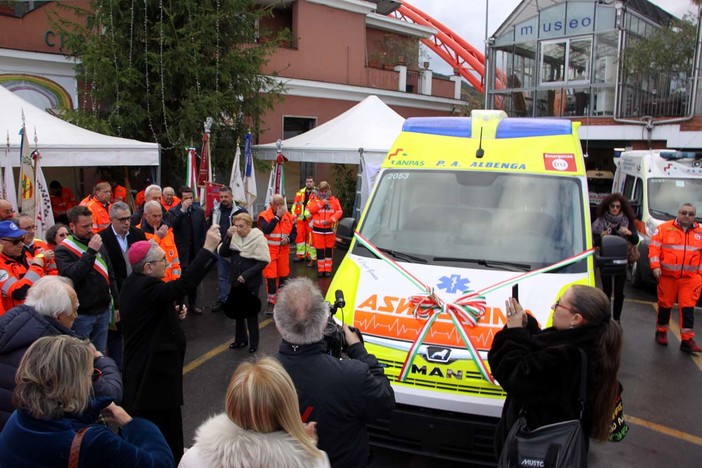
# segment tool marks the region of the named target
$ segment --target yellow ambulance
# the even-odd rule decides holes
[[[506,395],[489,373],[487,354],[495,334],[505,325],[504,301],[517,291],[520,302],[544,327],[550,323],[551,305],[572,284],[595,285],[586,172],[577,131],[579,124],[563,119],[508,118],[504,111],[473,111],[470,117],[409,118],[384,161],[358,225],[348,217],[340,223],[336,236],[353,239],[328,289],[328,299],[334,303],[338,289],[344,293],[346,309],[335,317],[361,330],[368,350],[379,359],[393,384],[398,406],[391,419],[371,428],[375,443],[409,451],[428,451],[439,457],[493,463],[492,435]]]

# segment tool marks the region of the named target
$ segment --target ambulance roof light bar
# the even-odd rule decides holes
[[[663,151],[659,154],[663,159],[668,160],[692,159],[697,160],[702,159],[702,152],[684,151]]]

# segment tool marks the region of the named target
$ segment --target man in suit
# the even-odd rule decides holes
[[[172,227],[181,267],[183,271],[187,270],[190,261],[194,259],[198,251],[201,249],[204,242],[207,229],[206,217],[203,209],[197,206],[193,205],[194,194],[191,188],[183,185],[180,189],[181,194],[180,203],[170,209],[169,215],[171,219]],[[193,287],[188,293],[188,310],[195,314],[200,315],[203,313],[202,309],[196,306],[197,294],[197,287]]]
[[[132,271],[127,256],[129,246],[136,242],[146,240],[145,234],[138,228],[131,226],[130,209],[125,202],[115,202],[110,209],[110,226],[99,232],[109,256],[118,290],[120,290],[125,279]],[[122,353],[122,341],[121,324],[118,317],[116,317],[115,329],[108,330],[108,353],[116,362],[121,369]]]

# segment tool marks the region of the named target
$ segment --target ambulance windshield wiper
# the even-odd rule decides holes
[[[406,253],[393,250],[391,249],[379,248],[377,249],[383,252],[389,254],[394,257],[406,261],[416,263],[428,263],[428,261],[424,258]]]
[[[661,215],[668,218],[668,219],[672,219],[676,218],[676,215],[669,213],[668,212],[654,209],[652,209],[650,210],[652,214],[656,214]]]
[[[488,259],[461,258],[453,257],[434,257],[432,261],[457,262],[473,263],[490,268],[505,267],[510,267],[519,271],[527,271],[531,270],[531,265],[527,264],[511,262],[487,260]]]

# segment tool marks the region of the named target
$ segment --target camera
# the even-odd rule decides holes
[[[342,310],[342,315],[345,305],[345,301],[343,293],[340,289],[335,292],[335,303],[328,303],[330,312],[327,323],[323,332],[329,354],[340,359],[342,350],[346,349],[347,345],[346,338],[341,325],[334,320],[334,316],[337,310]],[[353,327],[349,327],[361,340],[363,343],[363,339],[360,331]],[[343,323],[343,315],[342,320]]]

